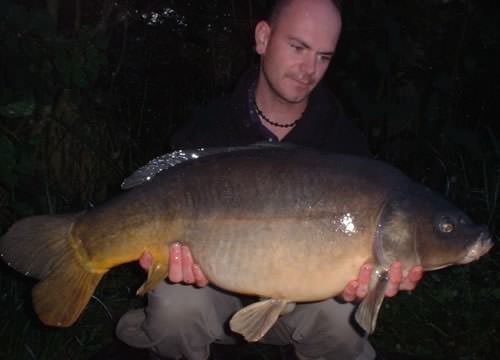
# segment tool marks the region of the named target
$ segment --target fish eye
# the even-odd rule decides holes
[[[439,226],[439,230],[444,233],[449,233],[453,231],[455,227],[455,226],[451,219],[447,217],[442,217],[438,225]]]

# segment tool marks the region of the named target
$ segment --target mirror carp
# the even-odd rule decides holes
[[[493,246],[487,227],[473,224],[469,217],[438,194],[413,181],[398,170],[383,162],[354,156],[326,153],[293,146],[252,145],[254,146],[175,152],[156,159],[125,180],[123,187],[130,190],[87,211],[67,214],[34,216],[17,221],[0,240],[0,253],[3,260],[16,270],[40,280],[33,289],[33,306],[41,321],[50,326],[69,326],[77,320],[104,274],[115,266],[139,259],[146,249],[155,261],[137,294],[144,294],[168,276],[168,248],[176,240],[189,246],[195,259],[213,285],[232,292],[258,296],[263,299],[244,308],[231,317],[230,328],[250,341],[258,341],[293,303],[324,300],[340,294],[349,281],[356,278],[360,267],[371,260],[375,267],[367,296],[356,309],[355,319],[366,332],[373,333],[388,279],[388,266],[396,260],[401,262],[405,273],[416,264],[429,271],[476,260]]]

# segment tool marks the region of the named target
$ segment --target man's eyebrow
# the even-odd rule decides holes
[[[295,42],[299,43],[299,45],[309,50],[313,49],[311,47],[311,46],[304,41],[298,38],[291,36],[289,36],[288,39]],[[325,56],[332,56],[334,55],[334,51],[319,51],[318,54]]]
[[[307,43],[300,39],[292,36],[288,36],[289,40],[299,43],[301,46],[307,49],[311,49],[311,48]]]

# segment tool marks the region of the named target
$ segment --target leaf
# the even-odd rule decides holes
[[[500,288],[493,288],[495,289],[491,289],[491,294],[494,298],[499,299],[500,299]]]
[[[35,107],[35,103],[33,98],[30,98],[22,100],[9,104],[0,107],[0,116],[13,119],[14,118],[26,117],[33,115]]]
[[[16,161],[15,160],[15,148],[11,141],[5,136],[0,136],[0,162],[2,165],[0,168],[0,182],[4,184],[10,185],[14,185],[17,180],[14,170]]]

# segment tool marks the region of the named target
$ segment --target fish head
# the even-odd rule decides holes
[[[467,215],[449,202],[442,196],[418,184],[411,182],[405,182],[397,189],[387,196],[386,200],[378,211],[373,248],[375,267],[370,280],[368,293],[356,310],[355,318],[359,325],[368,333],[372,333],[376,326],[377,317],[382,304],[389,281],[389,268],[392,263],[399,261],[403,267],[403,274],[407,274],[411,267],[419,264],[427,271],[440,269],[451,265],[466,264],[478,259],[490,250],[493,244],[490,234],[486,226],[474,224]]]
[[[379,213],[374,245],[375,270],[371,277],[368,293],[356,311],[355,318],[359,325],[368,333],[372,333],[376,326],[377,317],[384,298],[389,281],[389,266],[396,261],[401,262],[405,275],[413,265],[421,265],[426,271],[435,270],[453,265],[466,264],[476,260],[489,251],[493,245],[490,234],[486,226],[474,224],[466,214],[451,204],[441,196],[421,186],[409,186],[403,191],[396,192],[384,205]]]
[[[475,224],[465,213],[452,204],[442,196],[426,188],[421,188],[410,196],[414,205],[411,210],[411,216],[414,220],[415,242],[415,249],[419,262],[425,270],[434,270],[457,264],[465,264],[476,260],[489,251],[493,245],[493,241],[487,226]]]
[[[493,244],[490,234],[486,226],[474,224],[465,213],[453,205],[442,196],[422,186],[416,184],[412,184],[390,197],[380,213],[374,247],[374,254],[377,264],[386,269],[395,261],[400,261],[403,265],[403,271],[407,272],[413,265],[421,265],[426,270],[434,270],[456,264],[465,264],[476,260],[489,251]]]

